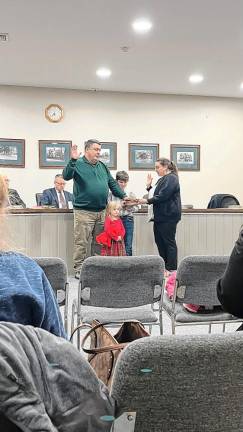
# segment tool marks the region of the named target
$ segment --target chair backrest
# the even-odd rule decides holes
[[[226,432],[242,430],[243,422],[242,410],[243,402],[243,377],[242,373],[243,359],[243,340],[240,333],[235,333],[211,335],[169,336],[159,336],[140,339],[130,344],[120,356],[115,370],[111,392],[112,396],[116,399],[117,409],[116,417],[127,411],[136,411],[135,432],[159,431],[174,432],[192,432],[196,431],[213,432],[217,431]],[[122,430],[114,426],[114,432],[132,431],[128,427],[132,420],[125,416]]]
[[[37,193],[35,194],[36,200],[37,207],[38,206],[42,205],[41,204],[41,199],[43,194],[41,193]]]
[[[123,308],[151,304],[160,298],[164,275],[165,268],[163,259],[158,256],[138,256],[116,257],[110,257],[94,256],[86,259],[82,266],[80,279],[81,285],[81,302],[84,304],[94,306],[116,308]]]
[[[32,259],[34,259],[37,263],[43,270],[51,285],[57,297],[58,304],[61,306],[65,304],[65,300],[66,296],[65,296],[67,281],[68,274],[67,267],[66,263],[60,258],[46,257],[36,257]]]
[[[176,276],[177,280],[176,301],[183,303],[190,303],[203,306],[215,306],[220,305],[217,295],[217,282],[222,276],[226,268],[229,258],[228,256],[204,256],[195,255],[193,256],[188,256],[182,259],[179,265]]]
[[[213,208],[226,208],[230,206],[231,205],[238,205],[240,204],[237,198],[234,196],[230,194],[216,194],[212,196],[209,202],[207,207],[208,209]]]

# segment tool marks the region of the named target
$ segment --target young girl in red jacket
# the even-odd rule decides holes
[[[97,242],[102,245],[101,256],[124,256],[126,255],[124,242],[125,230],[122,222],[119,215],[121,207],[119,203],[115,201],[112,201],[107,205],[105,222],[104,227],[104,231],[95,238]]]

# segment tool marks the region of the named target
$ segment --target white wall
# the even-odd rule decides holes
[[[102,141],[116,141],[118,145],[118,169],[128,170],[128,142],[160,143],[160,156],[170,157],[170,144],[199,144],[201,148],[201,172],[180,172],[182,200],[185,204],[191,203],[198,208],[205,208],[211,195],[215,193],[231,193],[237,196],[243,205],[243,176],[242,172],[243,136],[243,100],[237,99],[196,97],[191,96],[157,95],[129,93],[92,92],[20,87],[0,86],[0,138],[24,138],[26,142],[26,162],[25,169],[15,168],[2,168],[0,172],[5,173],[11,178],[10,187],[17,189],[28,206],[35,205],[34,193],[52,186],[54,176],[58,171],[54,169],[39,169],[38,139],[58,139],[71,140],[83,149],[83,142],[89,138],[96,138]],[[44,108],[51,103],[58,103],[64,107],[65,116],[63,121],[57,124],[50,123],[45,119]],[[130,171],[130,187],[139,197],[145,193],[146,171]],[[72,189],[71,181],[67,183],[67,191]]]

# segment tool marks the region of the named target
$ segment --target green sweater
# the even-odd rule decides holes
[[[123,199],[126,195],[112,176],[108,168],[100,161],[93,165],[84,156],[79,159],[71,159],[63,171],[63,179],[68,180],[73,179],[73,191],[74,199],[73,204],[75,209],[98,212],[106,208],[109,189],[111,190],[113,195]]]

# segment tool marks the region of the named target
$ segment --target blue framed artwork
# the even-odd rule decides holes
[[[130,143],[128,151],[129,165],[129,170],[149,170],[154,169],[156,160],[159,158],[159,144],[141,143]]]
[[[60,168],[65,167],[70,159],[72,141],[48,140],[39,140],[39,168]]]
[[[99,160],[105,164],[108,168],[112,170],[116,170],[117,168],[117,143],[115,142],[101,142],[101,150]]]
[[[172,161],[176,163],[178,170],[183,171],[199,171],[200,169],[200,145],[183,145],[171,144],[170,149],[170,157]]]
[[[25,140],[23,139],[14,139],[0,138],[0,166],[5,167],[24,168],[25,166]]]

